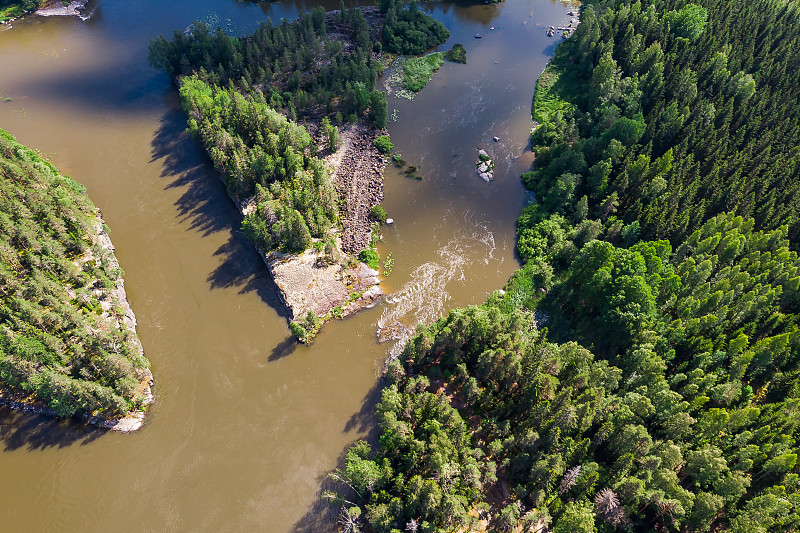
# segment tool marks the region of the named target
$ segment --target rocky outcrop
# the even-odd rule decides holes
[[[373,223],[370,216],[370,209],[383,200],[383,173],[388,160],[374,145],[375,138],[387,132],[374,130],[358,125],[344,127],[340,134],[342,143],[338,151],[325,159],[334,167],[333,178],[338,194],[345,201],[340,213],[342,224],[342,249],[345,253],[356,254],[369,246]]]
[[[378,272],[361,263],[351,266],[344,266],[338,263],[326,264],[320,252],[310,249],[300,254],[290,254],[278,252],[271,252],[265,258],[283,300],[290,313],[292,320],[300,320],[311,310],[317,317],[330,318],[344,318],[362,309],[370,307],[383,297],[383,292],[379,286]]]
[[[488,183],[492,181],[494,177],[494,163],[488,153],[482,149],[478,149],[478,160],[476,164],[476,173]]]
[[[86,7],[87,0],[72,0],[69,4],[65,5],[60,1],[57,0],[52,2],[47,2],[35,12],[36,15],[48,17],[51,16],[81,16],[81,11]]]
[[[109,429],[126,433],[139,429],[143,424],[146,410],[154,401],[154,396],[152,392],[153,376],[148,367],[139,371],[139,383],[134,402],[142,406],[142,408],[131,412],[123,418],[106,420],[102,419],[89,418],[90,422]],[[121,276],[116,280],[115,285],[110,294],[112,298],[101,301],[104,314],[108,320],[114,320],[114,315],[110,312],[116,304],[123,310],[122,322],[129,332],[129,341],[140,354],[144,357],[144,351],[136,331],[137,324],[135,315],[129,304],[124,286],[124,280]],[[109,257],[109,269],[112,273],[121,267],[114,253],[115,249],[106,230],[99,210],[97,210],[97,218],[94,225],[97,236],[97,241],[101,248],[107,252]]]

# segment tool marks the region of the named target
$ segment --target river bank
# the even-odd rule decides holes
[[[340,132],[340,147],[322,158],[329,165],[334,185],[343,203],[340,214],[342,228],[336,240],[336,252],[329,254],[312,247],[300,254],[272,252],[263,257],[279,290],[280,294],[294,321],[302,319],[311,311],[324,322],[330,319],[350,316],[363,309],[371,307],[386,295],[380,287],[379,273],[366,265],[350,258],[369,246],[374,226],[369,210],[383,200],[383,173],[388,159],[376,149],[374,141],[378,135],[385,134],[385,130],[376,130],[361,124],[345,126]],[[318,123],[308,125],[319,145],[323,144]],[[337,259],[330,260],[332,255]]]
[[[363,309],[372,307],[385,296],[380,286],[379,272],[354,259],[352,255],[369,246],[374,223],[370,217],[370,209],[383,199],[383,173],[387,160],[374,146],[374,138],[386,131],[372,129],[362,123],[344,127],[340,134],[341,143],[338,149],[322,158],[329,167],[336,190],[343,201],[340,214],[342,225],[335,238],[336,250],[328,251],[313,246],[301,253],[295,254],[278,251],[266,252],[254,243],[255,248],[268,268],[277,288],[280,299],[288,311],[290,320],[296,323],[306,319],[309,313],[321,322],[306,324],[305,329],[311,334],[299,337],[302,342],[308,342],[323,324],[331,319],[348,317]],[[242,202],[229,192],[229,196],[242,216],[246,216],[255,210],[255,198]],[[316,135],[320,133],[319,123],[314,122],[306,127]],[[217,175],[224,183],[224,175]]]

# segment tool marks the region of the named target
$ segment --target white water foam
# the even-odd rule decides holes
[[[470,265],[479,260],[486,264],[495,259],[493,255],[496,248],[494,236],[490,230],[487,222],[479,220],[474,213],[466,212],[464,216],[464,224],[461,233],[437,250],[438,260],[424,263],[412,272],[411,279],[398,290],[387,297],[385,306],[378,322],[378,336],[384,328],[392,330],[387,339],[396,341],[388,351],[387,363],[399,356],[405,344],[414,334],[417,324],[429,325],[442,316],[451,297],[446,287],[453,281],[463,282],[467,279],[465,274]]]
[[[79,20],[85,21],[89,20],[95,13],[97,9],[96,5],[95,7],[94,7],[90,10],[88,14],[81,14],[77,17],[81,19]]]

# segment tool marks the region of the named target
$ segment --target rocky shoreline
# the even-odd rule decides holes
[[[85,8],[88,0],[73,0],[66,6],[58,0],[47,0],[40,8],[25,12],[18,16],[7,20],[0,21],[0,27],[6,26],[4,29],[13,29],[12,23],[25,17],[30,14],[34,14],[45,17],[56,16],[77,16],[82,18],[82,12]]]
[[[382,175],[389,160],[375,147],[374,142],[377,136],[389,134],[384,130],[377,131],[358,125],[346,126],[340,133],[342,145],[338,151],[325,159],[333,168],[333,180],[339,196],[347,200],[340,213],[343,227],[342,249],[345,253],[356,254],[369,246],[373,227],[370,210],[384,199]]]
[[[142,406],[123,417],[109,419],[86,415],[81,418],[87,422],[102,428],[125,433],[136,431],[143,425],[147,408],[154,402],[152,373],[147,367],[139,371],[139,384],[134,401]],[[101,300],[104,318],[128,329],[132,347],[144,357],[144,351],[136,332],[136,319],[127,299],[122,275],[116,280],[114,289],[110,291],[110,298]],[[22,412],[52,416],[57,416],[55,412],[45,405],[28,399],[21,395],[0,391],[0,404]],[[105,228],[100,210],[98,208],[93,224],[96,242],[109,256],[109,270],[113,271],[119,268],[119,263],[114,253],[115,249]],[[114,306],[119,306],[124,313],[120,322],[112,312]],[[94,259],[90,254],[85,261]]]
[[[60,1],[56,0],[57,1],[46,2],[44,6],[35,11],[36,15],[47,17],[54,16],[81,16],[82,12],[87,4],[87,0],[73,0],[68,5],[64,6]]]

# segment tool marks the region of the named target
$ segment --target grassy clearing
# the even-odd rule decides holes
[[[554,113],[573,105],[583,90],[583,85],[574,73],[574,69],[564,68],[564,59],[557,49],[556,55],[548,64],[546,68],[537,81],[535,92],[533,98],[531,114],[534,120],[541,124],[548,122]]]
[[[428,83],[434,73],[440,68],[444,61],[444,54],[440,52],[435,52],[422,57],[409,58],[403,65],[404,79],[404,88],[411,91],[418,92]]]

